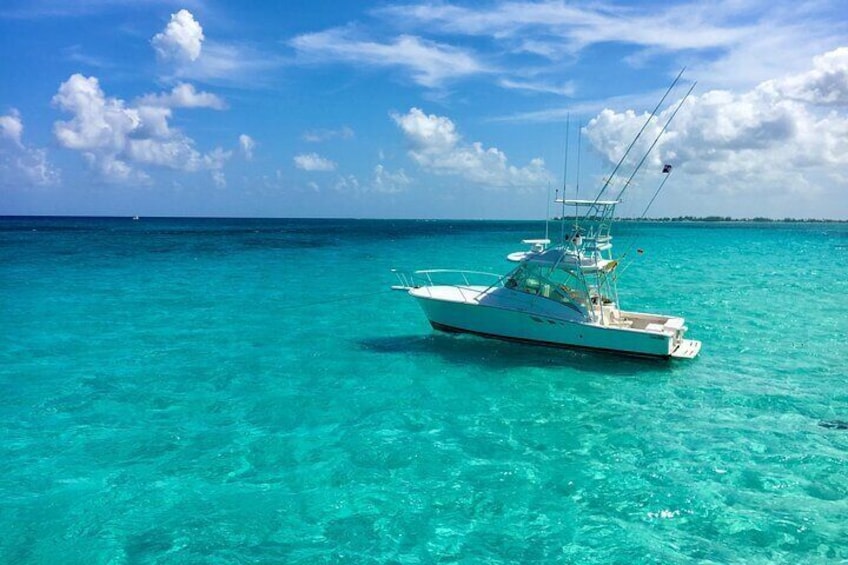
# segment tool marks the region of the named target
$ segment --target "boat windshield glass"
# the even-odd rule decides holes
[[[539,296],[560,302],[574,304],[585,310],[588,306],[587,291],[585,284],[581,281],[575,273],[531,263],[523,263],[508,276],[505,282],[507,288]]]

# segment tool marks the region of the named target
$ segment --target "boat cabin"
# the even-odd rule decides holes
[[[532,261],[525,261],[510,273],[503,284],[507,288],[553,300],[571,306],[586,317],[588,313],[590,300],[589,290],[577,273],[562,269],[551,269],[548,264]]]

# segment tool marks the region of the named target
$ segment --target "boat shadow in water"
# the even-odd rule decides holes
[[[469,335],[447,335],[434,333],[429,335],[403,335],[367,338],[358,340],[359,348],[373,353],[406,355],[413,354],[437,355],[448,362],[461,365],[477,364],[488,369],[555,368],[570,368],[607,375],[635,376],[647,371],[670,371],[675,362],[664,359],[619,355],[588,350],[550,347],[491,340]]]

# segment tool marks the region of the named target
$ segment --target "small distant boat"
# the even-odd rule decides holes
[[[133,222],[134,221],[138,221],[140,219],[138,215],[136,215],[132,217]]]
[[[529,250],[511,253],[506,258],[519,265],[505,275],[461,270],[420,270],[408,275],[395,271],[400,283],[391,288],[405,291],[417,301],[434,329],[446,332],[475,334],[484,337],[548,346],[585,348],[641,356],[668,358],[694,358],[701,349],[701,341],[683,338],[687,331],[684,318],[670,315],[622,310],[619,305],[617,285],[619,257],[613,257],[611,227],[620,197],[640,167],[639,163],[615,200],[600,200],[610,180],[601,189],[595,199],[554,199],[564,207],[574,208],[574,224],[562,214],[562,240],[552,247],[550,239],[527,239],[522,242],[531,246]],[[669,174],[672,167],[665,166],[662,173]]]

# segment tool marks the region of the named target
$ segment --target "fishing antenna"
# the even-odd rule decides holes
[[[619,200],[625,191],[626,191],[634,177],[640,169],[654,148],[682,106],[691,94],[698,82],[693,82],[686,94],[677,105],[672,113],[666,121],[662,128],[642,158],[626,181],[616,197],[615,200]]]
[[[563,193],[561,211],[561,217],[560,221],[561,225],[561,236],[560,241],[563,242],[565,238],[564,230],[565,228],[565,203],[567,183],[568,158],[569,154],[570,113],[568,111],[566,122],[566,131],[564,163],[563,186]]]
[[[580,173],[581,153],[582,127],[578,126],[578,131],[577,160],[576,183],[575,200],[577,200],[579,196]],[[574,229],[576,233],[578,229],[578,217],[579,213],[578,209],[578,205],[575,201],[574,220]]]
[[[668,95],[674,88],[687,67],[683,67],[660,100],[624,153],[610,175],[607,178],[601,190],[595,198],[594,203],[596,204],[604,193],[631,150],[634,146],[650,122],[654,117]],[[592,205],[587,211],[586,218],[594,207]]]

